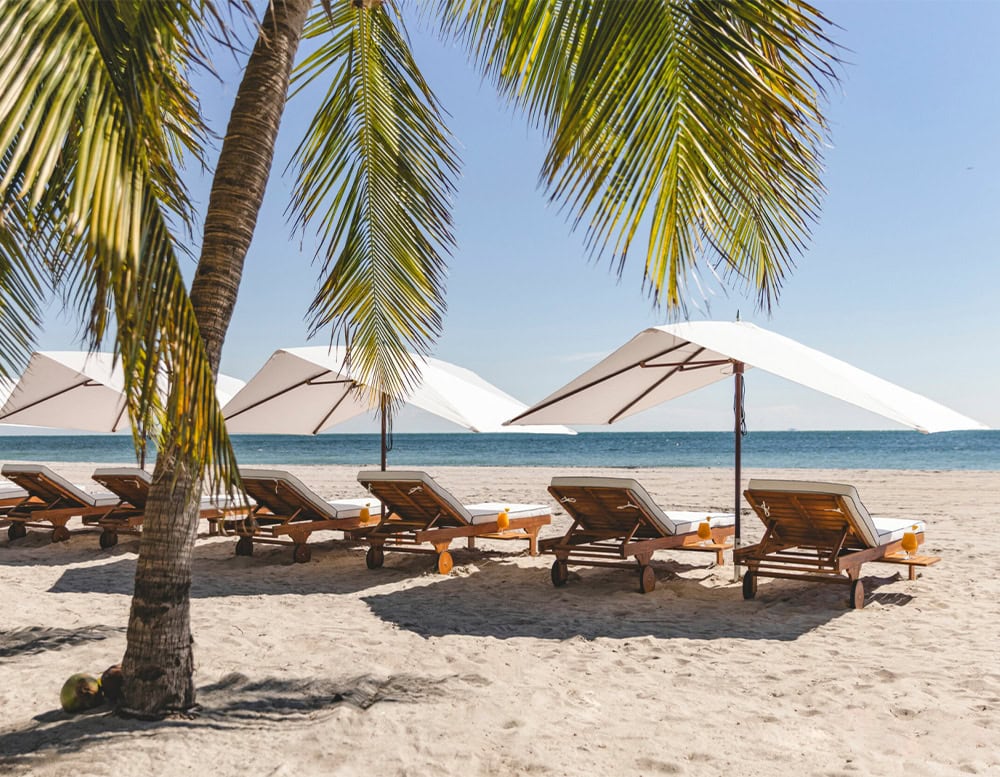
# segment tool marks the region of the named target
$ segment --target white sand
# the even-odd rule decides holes
[[[754,470],[749,476],[784,476],[854,483],[874,514],[921,517],[929,524],[924,552],[944,557],[912,583],[894,566],[866,564],[867,607],[848,610],[845,587],[762,580],[756,601],[744,601],[729,567],[709,568],[709,554],[658,553],[656,591],[641,596],[632,572],[576,567],[563,589],[549,583],[550,557],[529,558],[524,543],[481,543],[482,551],[455,551],[456,567],[449,578],[429,572],[430,557],[387,553],[383,569],[367,570],[363,548],[345,546],[331,535],[314,534],[312,562],[294,565],[287,547],[259,546],[251,559],[233,556],[234,539],[205,537],[197,546],[192,607],[199,697],[204,709],[199,718],[150,723],[117,720],[104,710],[74,718],[58,709],[59,688],[72,672],[102,670],[121,658],[138,542],[126,535],[114,550],[99,551],[95,532],[82,532],[55,546],[39,533],[0,547],[0,666],[0,773],[15,775],[573,775],[1000,775],[1000,579],[1000,473]],[[665,507],[727,510],[732,498],[731,472],[725,469],[573,470],[638,477]],[[545,486],[557,470],[538,468],[485,469],[434,467],[431,473],[464,501],[549,501]],[[358,495],[355,467],[289,467],[327,498]],[[72,480],[84,483],[97,464],[52,464]],[[746,535],[760,536],[757,518],[748,516]],[[561,513],[546,536],[567,525]]]

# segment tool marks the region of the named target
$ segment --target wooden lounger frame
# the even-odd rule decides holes
[[[149,483],[136,473],[118,472],[103,472],[99,470],[92,474],[92,479],[106,488],[120,498],[119,504],[103,512],[82,518],[85,524],[99,527],[102,531],[99,540],[100,547],[106,549],[114,546],[119,542],[119,533],[139,534],[144,520],[145,510],[149,492]],[[215,534],[218,523],[232,511],[213,506],[200,509],[199,517],[210,522],[210,534]]]
[[[62,483],[52,480],[44,470],[27,472],[5,472],[3,476],[30,493],[7,509],[3,517],[9,521],[8,538],[14,540],[25,536],[28,528],[51,530],[51,542],[67,541],[71,535],[67,522],[77,516],[85,519],[89,516],[99,515],[113,509],[113,505],[84,505],[65,491]],[[43,497],[37,490],[39,486],[50,493]],[[31,493],[33,487],[37,488],[35,494]]]
[[[26,498],[30,500],[33,498],[29,495],[21,494],[23,495],[0,497],[0,517],[2,517],[3,512],[5,512],[4,508],[8,508],[22,503]]]
[[[471,523],[436,488],[431,487],[424,481],[419,482],[406,478],[398,480],[366,480],[359,474],[359,480],[385,507],[385,513],[378,524],[363,536],[370,546],[366,555],[366,564],[370,570],[383,566],[385,550],[436,555],[436,570],[442,574],[448,574],[454,565],[449,548],[455,539],[466,538],[468,549],[474,549],[476,538],[500,540],[528,540],[530,556],[538,556],[539,549],[538,534],[541,528],[551,522],[551,514],[521,517],[510,516],[507,529],[500,529],[499,520]],[[432,548],[420,547],[428,543]]]
[[[901,564],[909,566],[909,579],[915,579],[915,567],[936,564],[940,557],[917,555],[907,556],[902,547],[902,539],[872,547],[860,537],[850,519],[852,507],[842,495],[756,488],[746,490],[743,494],[766,528],[761,542],[734,550],[734,563],[747,566],[743,581],[744,598],[755,598],[758,577],[801,580],[850,586],[849,604],[858,610],[864,606],[864,587],[860,577],[863,564],[869,562]],[[924,543],[925,534],[921,531],[915,533],[918,546]]]
[[[552,583],[559,588],[568,581],[568,563],[582,566],[638,569],[639,591],[645,594],[655,589],[656,577],[650,565],[653,554],[659,550],[678,550],[714,553],[716,564],[724,565],[723,551],[733,546],[725,540],[734,535],[734,526],[711,527],[711,539],[703,540],[696,531],[668,535],[663,533],[642,499],[632,499],[632,488],[602,485],[551,485],[548,490],[574,520],[565,536],[541,540],[541,551],[557,556],[551,570]],[[579,517],[586,514],[586,525]]]
[[[311,558],[311,549],[307,544],[309,536],[314,532],[324,530],[340,531],[351,537],[364,533],[372,524],[363,521],[359,518],[344,518],[322,519],[310,518],[301,508],[284,515],[274,514],[265,507],[253,506],[244,518],[227,520],[224,526],[239,535],[236,548],[236,555],[252,555],[254,544],[290,545],[293,549],[293,560],[298,563],[308,562]]]
[[[239,536],[236,547],[236,555],[252,556],[254,543],[289,545],[293,548],[293,560],[298,563],[308,562],[311,558],[311,549],[307,544],[309,536],[314,532],[324,530],[339,531],[352,538],[363,534],[369,530],[377,519],[374,515],[367,522],[360,517],[344,518],[321,516],[318,510],[311,510],[302,505],[300,496],[287,477],[270,477],[261,475],[243,478],[246,492],[258,502],[248,509],[244,517],[225,521],[223,526]],[[271,509],[282,503],[286,505],[286,509]],[[301,483],[303,489],[312,491],[306,486]]]

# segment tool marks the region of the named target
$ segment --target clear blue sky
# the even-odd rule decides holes
[[[995,30],[1000,29],[1000,2],[818,2],[819,7],[843,29],[832,32],[846,61],[826,107],[833,134],[826,158],[827,195],[811,246],[798,262],[770,319],[756,310],[752,299],[718,289],[708,309],[693,299],[690,318],[732,320],[736,315],[794,338],[950,406],[993,427],[1000,427],[1000,408],[994,398],[1000,381],[1000,267],[996,234],[1000,219],[1000,96]],[[536,185],[544,148],[540,135],[502,105],[466,64],[462,52],[410,22],[417,61],[449,114],[464,165],[454,209],[458,247],[449,265],[448,312],[436,356],[469,368],[529,404],[541,399],[645,327],[667,322],[642,292],[640,262],[635,260],[619,283],[607,265],[586,262],[582,238]],[[242,290],[223,358],[223,372],[246,379],[278,348],[306,344],[305,311],[317,285],[311,240],[291,235],[284,216],[291,180],[281,175],[313,106],[293,100],[286,114],[274,172],[247,263]],[[751,430],[895,428],[892,422],[753,370],[747,375],[747,422]],[[732,389],[726,382],[621,423],[619,430],[730,430]],[[217,65],[231,80],[221,87],[204,81],[203,101],[220,136],[237,86],[238,70],[225,59]],[[40,346],[49,349],[74,349],[76,327],[54,308]],[[406,414],[397,423],[397,431],[454,430],[422,415]],[[207,182],[191,169],[190,182],[203,207],[207,202]],[[357,422],[341,431],[375,429]]]

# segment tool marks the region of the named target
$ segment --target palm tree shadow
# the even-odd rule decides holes
[[[241,674],[232,674],[198,689],[199,708],[195,714],[156,721],[146,721],[116,717],[106,706],[82,715],[72,716],[60,710],[54,710],[35,716],[29,724],[0,731],[0,766],[24,766],[59,755],[82,752],[139,733],[155,733],[209,728],[225,732],[243,727],[258,728],[267,723],[286,725],[314,725],[316,721],[334,715],[337,708],[347,705],[361,712],[383,702],[415,703],[452,694],[459,685],[481,686],[489,682],[484,678],[472,675],[434,678],[400,674],[381,679],[365,675],[336,681],[313,679],[284,679],[270,678],[254,681]]]
[[[553,589],[547,569],[530,569],[502,563],[465,579],[447,578],[435,585],[415,587],[362,597],[377,617],[424,637],[463,636],[504,638],[523,637],[553,640],[611,638],[623,639],[647,636],[663,639],[702,639],[793,640],[850,613],[843,586],[806,584],[790,581],[774,581],[775,586],[761,586],[759,599],[744,602],[740,584],[719,585],[707,569],[673,563],[656,565],[658,585],[650,594],[640,594],[633,579],[619,571],[588,569],[571,573],[567,586]],[[871,599],[884,604],[904,605],[910,600],[903,594],[875,594]],[[895,576],[886,579],[864,578],[869,590],[899,579]]]
[[[102,625],[95,625],[75,629],[53,628],[36,626],[0,632],[0,658],[27,655],[74,646],[89,641],[102,640],[114,635],[124,634],[125,629],[121,627],[113,627]]]

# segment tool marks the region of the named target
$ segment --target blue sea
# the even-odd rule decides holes
[[[440,433],[428,434],[396,434],[387,460],[394,467],[538,465],[564,467],[730,467],[733,460],[733,434],[728,432],[599,432],[568,435]],[[955,432],[926,435],[905,431],[810,431],[752,432],[743,438],[743,466],[769,468],[901,469],[910,470],[1000,470],[1000,430]],[[232,440],[240,463],[247,465],[339,464],[376,467],[379,462],[379,436],[372,434],[324,434],[316,436],[269,435],[237,435]],[[0,436],[0,460],[128,463],[135,461],[129,435]]]

